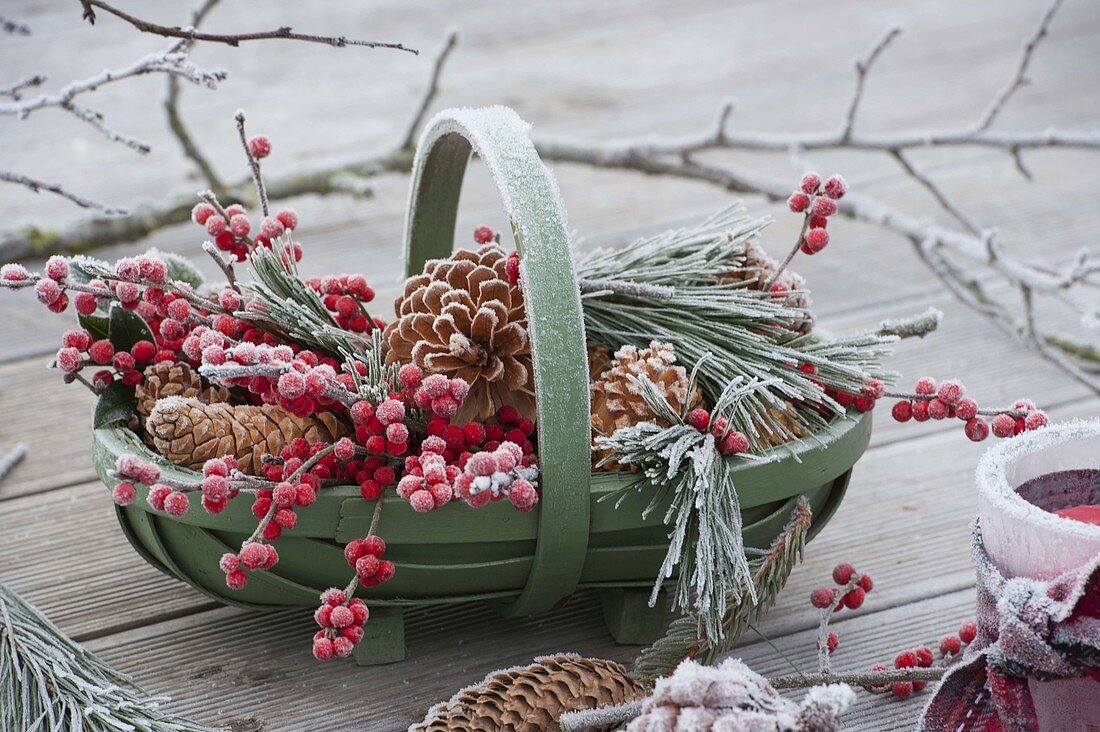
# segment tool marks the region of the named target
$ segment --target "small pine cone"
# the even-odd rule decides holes
[[[146,430],[152,437],[153,445],[156,451],[176,464],[193,469],[200,469],[207,460],[229,454],[236,457],[240,471],[253,475],[260,474],[263,454],[278,455],[284,445],[299,436],[310,442],[331,443],[349,433],[346,425],[330,412],[322,412],[303,418],[292,415],[276,405],[231,405],[223,402],[207,404],[193,398],[167,397],[156,402],[146,421]]]
[[[389,363],[412,362],[429,372],[464,379],[471,389],[455,421],[460,422],[489,418],[502,405],[514,406],[523,417],[534,418],[533,371],[523,293],[518,284],[511,284],[507,272],[508,257],[498,245],[491,244],[474,251],[458,250],[450,258],[427,261],[422,274],[407,279],[404,293],[395,300],[396,318],[384,330]]]
[[[229,398],[229,391],[223,387],[215,386],[204,387],[202,379],[188,364],[181,362],[159,362],[144,368],[143,380],[136,388],[136,410],[143,421],[148,417],[156,401],[164,397],[175,396],[186,398],[195,398],[205,403],[226,402]]]
[[[639,388],[629,377],[647,376],[657,387],[672,407],[680,414],[685,414],[699,404],[702,395],[698,389],[689,393],[690,381],[685,368],[675,364],[676,356],[671,345],[653,341],[649,348],[640,350],[632,345],[623,346],[616,352],[612,364],[590,385],[591,401],[591,422],[594,436],[609,435],[618,429],[644,422],[654,422],[663,427],[670,426],[655,415],[643,399]],[[592,454],[594,466],[609,453],[594,448]],[[614,471],[622,469],[616,462],[601,465],[601,470]]]
[[[745,248],[743,265],[739,269],[725,274],[719,279],[723,284],[745,282],[748,289],[761,290],[774,276],[779,268],[779,263],[760,246],[752,242],[748,242]],[[786,296],[786,305],[805,310],[808,316],[798,321],[794,329],[801,334],[809,333],[813,327],[813,319],[810,309],[812,304],[806,289],[805,278],[787,268],[777,280],[786,285],[791,294]]]
[[[765,407],[771,419],[766,421],[759,412],[751,413],[750,418],[756,427],[757,434],[753,439],[753,446],[758,449],[764,449],[777,446],[806,436],[808,432],[806,422],[798,415],[792,403],[785,403],[782,408],[775,406]]]
[[[477,685],[460,691],[452,698],[431,708],[423,721],[410,727],[408,732],[446,732],[450,730],[533,732],[559,731],[558,718],[567,712],[621,704],[645,698],[645,688],[630,676],[624,667],[612,661],[568,655],[537,658],[531,665],[493,672]]]

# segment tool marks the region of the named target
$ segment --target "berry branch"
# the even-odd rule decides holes
[[[67,199],[80,207],[98,210],[103,216],[125,216],[129,213],[126,209],[116,208],[99,202],[95,200],[74,194],[64,189],[60,184],[43,182],[23,175],[6,171],[0,171],[0,181],[22,185],[37,193],[44,191],[53,193]]]
[[[97,17],[94,9],[100,9],[123,20],[142,32],[190,41],[200,41],[220,43],[236,47],[242,42],[281,39],[323,44],[338,48],[353,46],[390,49],[404,51],[417,55],[419,52],[400,43],[350,39],[344,36],[325,36],[297,33],[288,26],[283,26],[271,31],[225,34],[201,32],[192,27],[166,26],[143,20],[118,9],[101,0],[79,0],[84,9],[83,18],[94,25]]]
[[[234,116],[241,144],[247,158],[264,218],[269,215],[269,208],[267,196],[262,177],[259,160],[269,154],[271,149],[270,141],[264,136],[258,135],[248,139],[245,132],[245,114],[239,109]]]

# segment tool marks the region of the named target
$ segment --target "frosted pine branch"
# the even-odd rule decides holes
[[[930,307],[925,311],[917,315],[894,319],[888,319],[881,322],[875,333],[885,336],[893,335],[903,339],[915,337],[922,338],[929,334],[937,329],[944,314],[936,308]]]

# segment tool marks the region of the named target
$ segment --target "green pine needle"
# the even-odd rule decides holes
[[[633,676],[650,683],[660,677],[669,675],[682,660],[690,658],[708,665],[715,663],[721,656],[729,652],[740,637],[773,607],[795,565],[799,564],[812,520],[812,513],[808,502],[804,497],[800,497],[787,524],[762,557],[753,561],[752,579],[755,591],[756,603],[745,597],[730,603],[721,619],[721,639],[700,632],[700,624],[697,618],[689,614],[672,622],[665,635],[651,646],[642,651],[635,663]]]
[[[164,712],[158,707],[167,698],[143,696],[128,678],[67,637],[41,613],[0,581],[0,729],[7,731],[34,732],[214,732],[209,728]]]

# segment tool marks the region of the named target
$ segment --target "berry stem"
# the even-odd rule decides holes
[[[775,272],[765,283],[762,289],[764,292],[768,292],[772,284],[774,284],[790,264],[799,251],[808,228],[812,215],[811,210],[807,209],[800,232],[793,246],[788,253]]]
[[[776,677],[769,679],[769,683],[776,689],[804,688],[823,684],[844,683],[861,687],[869,691],[875,691],[874,687],[885,686],[893,682],[934,681],[940,680],[949,668],[941,666],[940,667],[892,669],[886,671],[843,674],[835,674],[828,672],[813,674],[801,674]]]
[[[855,571],[846,585],[836,594],[836,598],[830,606],[821,609],[819,623],[817,643],[819,672],[823,674],[830,674],[830,654],[828,647],[829,624],[835,612],[844,605],[844,599],[847,594],[859,586],[862,575]]]
[[[259,160],[252,153],[246,136],[244,124],[246,119],[243,111],[238,110],[235,115],[240,140],[248,161],[263,214],[266,218],[269,214],[269,207],[267,193],[262,178]]]
[[[334,451],[335,446],[330,444],[316,453],[307,460],[292,474],[282,482],[293,483],[298,481],[301,477]],[[257,540],[262,534],[264,530],[273,518],[278,508],[278,504],[273,501],[268,510],[260,521],[252,534],[242,543],[242,547]]]
[[[936,394],[921,394],[915,393],[887,391],[883,393],[884,397],[906,401],[931,401],[939,396]],[[991,409],[979,409],[974,413],[981,416],[996,416],[1000,414],[1006,414],[1015,418],[1022,418],[1027,416],[1027,411],[1013,408]]]

